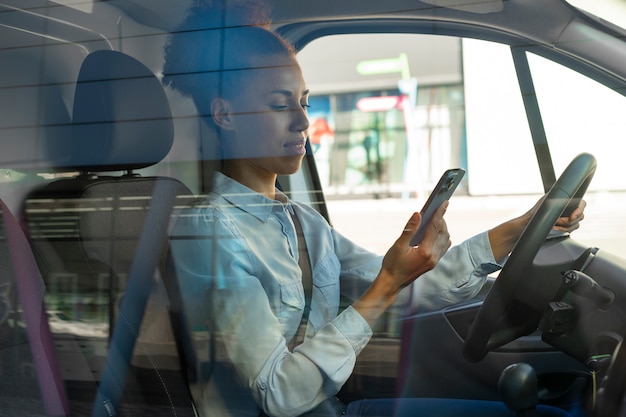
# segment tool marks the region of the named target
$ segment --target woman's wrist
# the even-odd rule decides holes
[[[512,250],[531,217],[531,213],[530,212],[523,215],[496,226],[488,232],[489,239],[493,255],[496,261],[500,261],[506,257]]]
[[[364,318],[372,328],[378,319],[395,301],[400,290],[395,283],[392,276],[383,269],[379,274],[372,284],[360,298],[352,305]]]

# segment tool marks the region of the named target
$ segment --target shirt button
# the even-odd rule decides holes
[[[265,382],[262,382],[259,384],[259,388],[262,390],[266,390],[267,388],[267,386]]]

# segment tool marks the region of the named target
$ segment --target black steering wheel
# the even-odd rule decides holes
[[[464,345],[463,354],[468,361],[475,362],[481,361],[488,352],[535,330],[539,322],[540,314],[531,314],[532,309],[525,306],[534,304],[533,295],[532,280],[528,280],[528,269],[558,218],[563,215],[569,215],[583,196],[596,169],[596,160],[591,154],[583,153],[574,158],[548,192],[521,235],[499,275],[486,297],[469,329]]]
[[[593,417],[615,417],[622,416],[624,412],[624,393],[626,390],[626,343],[622,340],[615,349],[605,378],[598,393],[597,403],[593,412]]]

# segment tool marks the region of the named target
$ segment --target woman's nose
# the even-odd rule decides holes
[[[296,131],[304,132],[309,129],[310,124],[307,111],[305,108],[298,108],[300,109],[294,110],[293,115],[292,128]]]

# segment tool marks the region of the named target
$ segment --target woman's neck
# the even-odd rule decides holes
[[[275,199],[276,195],[275,187],[277,176],[275,173],[265,171],[261,171],[256,167],[250,164],[246,164],[244,160],[229,160],[224,162],[222,170],[222,173],[251,189],[271,199]]]

